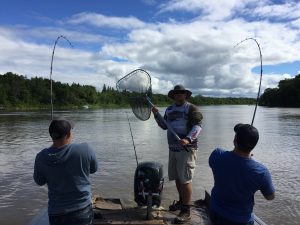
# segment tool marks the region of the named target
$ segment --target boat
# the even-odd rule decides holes
[[[154,207],[151,212],[153,217],[149,220],[147,215],[147,211],[146,207],[126,207],[120,199],[110,198],[103,198],[99,196],[94,196],[93,199],[94,221],[93,225],[101,225],[108,224],[115,225],[126,224],[135,225],[139,224],[150,225],[170,225],[179,212],[171,212],[160,207],[156,208]],[[206,190],[205,193],[205,197],[206,198],[194,201],[191,208],[191,221],[187,224],[194,225],[192,224],[203,225],[208,225],[212,224],[210,220],[208,211],[209,207],[210,195]],[[47,208],[44,208],[36,215],[28,225],[49,225],[48,217]],[[254,218],[254,225],[267,225],[255,215]]]

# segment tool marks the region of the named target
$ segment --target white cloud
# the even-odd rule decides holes
[[[213,20],[219,20],[227,18],[231,16],[234,10],[238,10],[247,4],[260,4],[266,0],[260,1],[262,0],[212,0],[208,1],[204,0],[171,0],[161,5],[160,13],[171,11],[186,11],[201,15],[206,19]]]
[[[273,17],[275,19],[296,19],[300,17],[300,3],[298,2],[289,1],[283,4],[267,4],[263,6],[255,8],[254,10],[245,10],[245,12],[247,12],[253,16],[259,16],[262,18],[269,18]]]
[[[35,38],[46,38],[50,40],[56,39],[59,34],[62,34],[67,37],[73,42],[88,43],[99,43],[97,44],[104,42],[113,41],[113,38],[109,38],[105,36],[98,34],[93,34],[85,32],[67,29],[62,28],[50,27],[38,27],[40,28],[29,29],[25,31],[23,30],[18,31],[21,33],[27,32],[28,36],[31,36]]]
[[[76,48],[72,49],[62,40],[58,44],[55,54],[53,73],[53,79],[63,82],[89,84],[101,89],[104,83],[110,86],[115,86],[116,81],[131,71],[138,68],[146,69],[152,75],[153,89],[155,93],[167,93],[176,83],[182,83],[196,94],[215,96],[239,96],[256,97],[259,81],[259,76],[251,72],[251,69],[260,65],[258,48],[253,41],[246,41],[234,48],[235,44],[248,37],[255,37],[260,44],[262,51],[264,65],[271,65],[288,62],[299,61],[300,43],[300,30],[290,26],[293,21],[287,24],[265,20],[249,22],[241,18],[218,20],[208,20],[198,17],[191,22],[179,23],[174,20],[167,23],[148,24],[132,17],[127,18],[117,17],[108,17],[98,14],[83,13],[74,15],[69,22],[73,23],[72,29],[65,29],[63,25],[56,27],[33,28],[27,27],[0,27],[0,73],[10,71],[29,76],[49,76],[50,62],[53,45],[57,35],[62,34],[67,36]],[[117,37],[110,39],[96,30],[88,31],[77,24],[92,24],[96,26],[109,26],[120,29],[127,35],[122,41]],[[266,87],[274,87],[287,75],[277,74],[263,74],[262,92]],[[225,8],[225,3],[220,4],[231,13],[238,7],[243,8],[249,0],[236,5],[231,0]],[[92,45],[93,49],[81,47],[76,47],[76,43],[87,46]],[[196,8],[201,6],[195,1],[181,1],[185,3],[197,4]],[[212,6],[217,8],[217,2],[212,0]],[[213,15],[207,9],[207,16]],[[294,24],[298,24],[298,20],[294,20]],[[226,17],[224,13],[220,18]]]
[[[212,0],[208,1],[204,0],[171,0],[161,5],[160,11],[161,13],[171,11],[184,11],[191,12],[195,14],[200,15],[203,19],[212,20],[220,20],[227,19],[231,18],[237,14],[242,14],[238,16],[250,16],[253,18],[273,18],[277,20],[284,19],[296,19],[300,17],[299,13],[300,11],[300,1],[287,1],[283,3],[279,4],[274,2],[270,0]]]
[[[300,18],[291,22],[292,25],[299,29],[300,27]]]
[[[116,62],[109,61],[105,61],[96,53],[69,48],[69,46],[64,44],[65,40],[60,39],[56,47],[53,64],[53,80],[69,83],[76,83],[87,84],[95,86],[98,88],[102,87],[104,83],[113,85],[116,81],[116,77],[112,77],[111,74],[106,73],[105,68],[119,67]],[[0,74],[3,74],[9,71],[24,75],[30,78],[36,76],[47,78],[49,79],[51,58],[54,39],[50,46],[27,42],[23,41],[18,35],[18,32],[15,33],[8,29],[0,29],[0,42],[2,43],[0,47]]]
[[[116,17],[101,15],[103,14],[91,13],[84,12],[82,13],[76,14],[71,17],[67,22],[67,23],[76,25],[81,24],[87,24],[92,25],[98,27],[105,27],[119,29],[129,29],[142,27],[146,24],[144,22],[134,17]]]

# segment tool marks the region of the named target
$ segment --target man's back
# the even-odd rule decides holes
[[[60,214],[74,211],[83,208],[91,203],[91,189],[88,177],[90,173],[96,172],[97,168],[97,163],[95,155],[92,149],[86,143],[82,144],[71,144],[65,145],[59,148],[55,148],[51,147],[43,150],[39,153],[37,155],[35,163],[34,178],[37,184],[41,185],[48,184],[48,193],[49,199],[48,208],[49,214]]]
[[[216,149],[211,155],[209,159],[209,164],[213,171],[215,182],[212,192],[211,201],[211,209],[220,215],[231,220],[243,223],[253,220],[252,215],[254,200],[254,193],[259,189],[265,197],[275,192],[272,183],[270,173],[266,167],[250,158],[241,157],[233,152],[225,151],[221,149]]]

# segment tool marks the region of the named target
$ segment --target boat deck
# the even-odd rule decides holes
[[[153,209],[152,213],[153,217],[153,220],[147,220],[147,211],[146,207],[123,208],[121,202],[119,205],[116,198],[112,201],[111,199],[100,199],[102,198],[96,200],[95,209],[94,208],[95,216],[94,225],[111,224],[129,224],[134,225],[138,224],[161,225],[166,225],[171,224],[179,212],[179,211],[174,212],[170,212],[162,208]],[[191,209],[191,214],[192,220],[187,224],[211,225],[208,215],[207,207],[204,201],[196,201]],[[106,210],[105,207],[110,207]]]
[[[147,220],[147,207],[135,207],[131,206],[125,207],[123,206],[127,204],[122,204],[121,199],[105,199],[98,196],[95,196],[93,200],[93,206],[95,215],[94,218],[94,225],[98,225],[109,224],[114,225],[125,224],[136,225],[140,224],[149,225],[166,225],[173,224],[174,218],[178,215],[179,211],[171,212],[165,209],[161,208],[153,208],[152,210],[153,220]],[[208,215],[208,206],[210,195],[205,191],[205,200],[198,200],[194,202],[191,208],[191,221],[186,224],[192,225],[194,224],[201,225],[212,225]],[[49,225],[47,210],[46,208],[42,209],[28,225]],[[255,221],[254,225],[267,225],[255,216]]]

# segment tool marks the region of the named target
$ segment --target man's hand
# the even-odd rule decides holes
[[[159,111],[154,105],[151,110],[152,110],[153,114],[157,113]]]
[[[275,193],[272,194],[268,196],[264,196],[265,199],[269,200],[273,200],[275,197]]]
[[[190,141],[188,139],[184,138],[185,139],[181,139],[179,142],[180,144],[184,146],[190,144]]]

